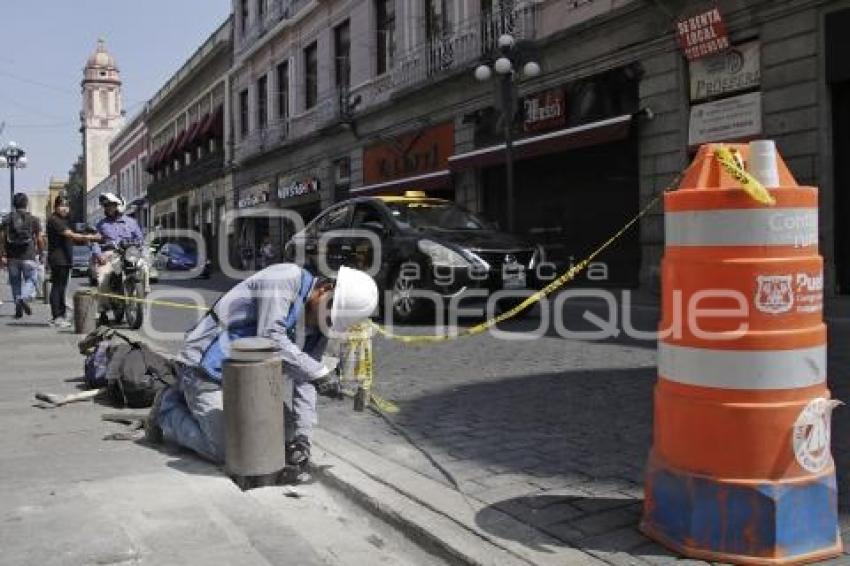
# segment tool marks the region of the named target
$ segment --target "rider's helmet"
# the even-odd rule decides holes
[[[99,199],[99,203],[103,206],[107,204],[113,203],[118,205],[118,212],[123,214],[125,210],[126,204],[123,198],[111,192],[107,192],[100,195]]]

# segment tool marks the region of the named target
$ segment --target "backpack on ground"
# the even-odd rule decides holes
[[[175,382],[173,367],[168,357],[152,349],[146,344],[106,327],[99,327],[80,342],[80,351],[86,356],[85,365],[85,380],[88,387],[95,388],[106,388],[109,399],[117,407],[142,408],[151,406],[158,391]]]
[[[16,211],[9,215],[6,230],[6,238],[8,245],[16,247],[26,247],[33,243],[33,218],[29,213],[21,211]]]

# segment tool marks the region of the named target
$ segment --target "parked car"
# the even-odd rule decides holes
[[[163,241],[154,243],[155,251],[153,254],[153,267],[159,271],[189,271],[195,269],[198,264],[198,254],[191,240],[179,241]],[[211,273],[210,266],[210,261],[207,259],[199,276],[203,278],[209,278]]]
[[[475,288],[489,291],[535,289],[538,285],[534,270],[543,259],[543,249],[518,237],[502,232],[492,223],[450,201],[428,197],[419,191],[407,191],[403,197],[361,197],[341,202],[327,209],[290,240],[285,247],[284,256],[287,261],[297,260],[301,252],[309,269],[319,272],[323,266],[335,270],[344,265],[365,270],[377,263],[377,272],[374,276],[383,300],[388,296],[392,302],[391,315],[396,323],[418,321],[432,313],[434,302],[415,294],[417,290],[435,291],[446,304],[453,297]],[[515,298],[499,303],[502,310],[517,304],[523,299]],[[382,250],[379,258],[374,257],[374,237],[380,241]],[[334,238],[321,237],[331,232],[335,233]],[[371,240],[363,232],[375,235]]]
[[[90,269],[91,250],[89,246],[79,245],[74,245],[73,250],[71,276],[88,276]]]

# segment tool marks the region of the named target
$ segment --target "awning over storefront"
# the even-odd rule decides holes
[[[223,133],[223,107],[219,106],[212,112],[208,114],[206,119],[202,122],[195,139],[199,142],[203,142],[213,137],[222,137]]]
[[[447,169],[434,172],[377,183],[351,189],[350,193],[359,196],[381,193],[392,194],[390,193],[408,190],[438,190],[451,188],[451,172]]]
[[[513,144],[513,157],[518,160],[621,140],[628,137],[633,116],[631,113],[612,118],[517,140]],[[505,144],[499,144],[472,151],[454,155],[448,158],[450,170],[460,170],[485,167],[501,164],[505,161]]]

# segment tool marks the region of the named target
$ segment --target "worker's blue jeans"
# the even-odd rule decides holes
[[[222,390],[220,384],[208,380],[198,368],[181,366],[178,371],[177,387],[169,387],[163,395],[156,420],[163,432],[164,439],[190,449],[207,459],[219,463],[224,462],[225,443],[224,439],[225,431]],[[317,421],[315,388],[308,381],[296,382],[286,380],[284,407],[286,440],[290,442],[296,435],[312,436],[312,430]]]
[[[36,293],[38,267],[36,262],[32,260],[9,259],[8,264],[8,275],[14,301],[22,300],[29,301],[35,297]]]

